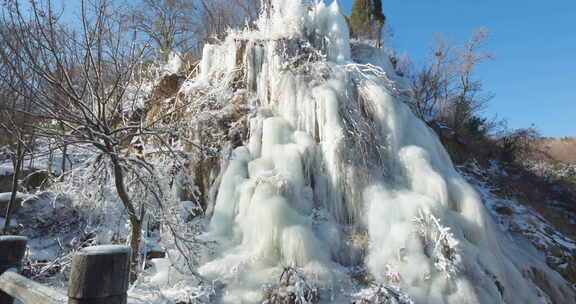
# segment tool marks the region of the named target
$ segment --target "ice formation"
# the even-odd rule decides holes
[[[454,169],[450,159],[434,132],[412,114],[397,93],[399,84],[383,50],[360,45],[351,50],[347,26],[336,1],[329,6],[321,2],[304,7],[299,1],[272,0],[270,10],[258,21],[258,31],[233,32],[220,45],[206,45],[200,67],[200,75],[184,89],[190,91],[212,88],[212,92],[235,91],[252,110],[249,122],[249,140],[232,152],[220,180],[216,198],[209,207],[211,220],[204,238],[217,241],[218,249],[203,260],[198,272],[206,277],[223,279],[228,287],[222,302],[234,303],[262,301],[262,285],[278,280],[285,266],[298,269],[331,295],[320,297],[325,303],[351,303],[344,295],[361,289],[352,277],[352,269],[361,269],[367,281],[383,282],[400,290],[418,303],[546,303],[546,297],[535,284],[523,276],[517,262],[513,258],[514,246],[492,222],[476,192]]]

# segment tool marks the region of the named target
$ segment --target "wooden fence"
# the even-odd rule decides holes
[[[95,246],[84,248],[77,252],[72,261],[72,269],[69,281],[68,292],[66,296],[50,288],[22,276],[18,274],[26,249],[27,238],[19,236],[0,236],[0,304],[12,304],[15,298],[26,304],[105,304],[126,304],[128,287],[130,248],[126,246],[114,245]]]

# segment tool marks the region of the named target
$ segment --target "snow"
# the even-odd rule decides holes
[[[23,201],[32,197],[33,197],[33,195],[22,193],[18,193],[20,192],[16,193],[16,200],[21,201]],[[5,201],[3,202],[10,201],[12,193],[10,192],[3,192],[5,193],[0,193],[0,201]]]
[[[36,151],[32,154],[27,154],[24,156],[22,172],[27,172],[47,171],[54,175],[58,175],[62,173],[62,160],[63,154],[60,145],[57,145],[53,142],[38,139],[36,143]],[[87,145],[68,145],[65,165],[67,169],[74,168],[80,166],[89,158],[90,154],[91,146]],[[13,174],[13,166],[10,160],[4,160],[0,162],[0,176],[4,176]]]
[[[127,87],[125,92],[127,101],[124,105],[123,113],[126,117],[130,117],[132,113],[138,110],[145,108],[147,98],[149,97],[152,92],[153,88],[153,81],[142,81],[136,84],[131,84]]]
[[[99,246],[94,246],[83,248],[78,252],[78,254],[85,255],[97,255],[108,254],[112,255],[119,254],[126,254],[130,252],[130,248],[126,246],[122,245],[97,245]]]
[[[2,235],[4,236],[0,236],[0,242],[12,242],[16,241],[20,242],[24,241],[25,243],[28,239],[26,237],[20,236],[14,236]]]
[[[182,57],[179,53],[175,52],[170,52],[167,59],[166,64],[162,67],[162,71],[166,74],[176,74],[180,69],[183,63],[182,58]]]
[[[14,171],[13,168],[14,168],[13,165],[9,164],[4,164],[0,165],[0,176],[3,176],[12,175]]]
[[[17,221],[13,219],[12,219],[10,223],[10,227],[13,228],[17,227],[18,225]],[[0,217],[0,227],[4,227],[6,223],[6,219],[2,217]]]
[[[61,250],[59,240],[56,238],[47,237],[45,238],[34,238],[29,241],[27,245],[30,250],[29,253],[29,257],[31,260],[42,261],[51,261],[57,258]]]
[[[559,274],[547,271],[548,267],[554,267],[561,270],[573,257],[573,253],[576,248],[576,242],[557,231],[540,215],[518,202],[498,197],[495,193],[498,189],[490,184],[490,175],[497,175],[505,173],[505,169],[500,167],[498,163],[491,163],[489,168],[485,170],[480,168],[476,162],[472,161],[460,168],[464,177],[476,188],[487,208],[495,219],[501,230],[511,232],[505,242],[509,242],[511,238],[518,245],[520,249],[509,246],[504,247],[505,251],[513,251],[509,254],[517,265],[521,265],[527,269],[536,269],[549,275],[548,279],[551,284],[561,290],[566,286]],[[526,252],[535,252],[532,257],[526,256]],[[558,291],[562,294],[566,291]]]

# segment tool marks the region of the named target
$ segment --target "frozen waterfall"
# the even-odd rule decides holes
[[[272,0],[270,17],[261,17],[257,31],[232,32],[222,44],[205,46],[198,77],[191,88],[212,88],[214,92],[227,90],[241,96],[251,110],[249,121],[249,140],[233,151],[220,179],[216,199],[212,203],[210,224],[203,238],[217,242],[217,249],[203,260],[198,271],[205,277],[224,279],[228,290],[221,300],[226,303],[250,303],[262,301],[262,285],[277,281],[285,266],[297,269],[321,289],[320,303],[351,303],[350,295],[376,282],[392,286],[418,303],[546,303],[544,294],[518,270],[521,262],[511,259],[514,244],[493,223],[474,189],[456,172],[449,157],[434,132],[412,114],[398,93],[402,79],[397,79],[383,50],[357,43],[351,48],[346,22],[337,3],[326,5],[321,2],[305,7],[298,1]],[[359,272],[364,279],[356,279]]]

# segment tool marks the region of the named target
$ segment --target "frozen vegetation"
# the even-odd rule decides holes
[[[329,5],[322,3],[306,6],[297,1],[272,0],[273,10],[261,17],[257,30],[231,32],[223,43],[205,46],[198,76],[185,81],[178,93],[211,110],[214,116],[190,115],[190,120],[212,120],[236,111],[244,113],[238,123],[227,127],[245,135],[239,144],[224,144],[218,151],[218,170],[206,171],[212,181],[203,216],[199,204],[187,200],[170,215],[171,229],[180,229],[178,236],[187,236],[195,244],[183,251],[173,233],[149,232],[142,247],[149,251],[162,246],[168,255],[163,259],[155,259],[131,290],[131,302],[138,303],[422,303],[427,304],[556,303],[560,299],[575,299],[574,291],[560,275],[548,267],[536,250],[524,250],[528,244],[520,242],[483,202],[499,203],[480,182],[474,186],[484,190],[479,193],[453,166],[449,156],[433,131],[413,115],[401,94],[402,80],[396,76],[384,50],[360,43],[351,44],[345,20],[336,1]],[[63,211],[74,205],[87,209],[77,216],[86,219],[85,231],[96,231],[96,243],[110,243],[126,232],[125,218],[110,215],[124,212],[108,189],[100,190],[103,197],[98,205],[66,201]],[[80,176],[74,184],[58,183],[54,189],[85,202],[94,201]],[[164,69],[167,74],[178,71],[179,61],[174,55]],[[156,160],[160,175],[169,176],[166,160]],[[166,194],[166,206],[178,206],[176,194]],[[546,290],[534,279],[536,270],[539,278],[554,287]],[[556,241],[575,246],[559,234]],[[86,176],[83,168],[77,168],[74,174]],[[170,188],[168,182],[158,187]]]

